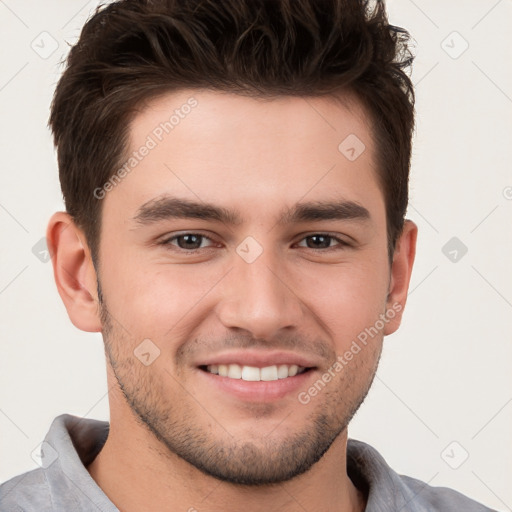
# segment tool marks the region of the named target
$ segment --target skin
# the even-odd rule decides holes
[[[399,329],[415,255],[417,227],[407,220],[390,265],[387,250],[385,204],[378,178],[372,132],[362,107],[348,94],[341,99],[281,97],[271,101],[201,90],[185,90],[152,100],[131,123],[131,152],[141,146],[154,128],[193,96],[199,104],[103,199],[98,275],[93,265],[85,237],[66,212],[56,212],[49,222],[47,234],[57,287],[73,324],[83,331],[102,332],[106,346],[111,428],[105,446],[87,470],[120,511],[205,510],[212,511],[364,511],[366,497],[353,484],[346,471],[347,425],[368,391],[376,372],[384,337]],[[279,350],[298,353],[314,363],[314,368],[302,376],[301,387],[277,399],[244,400],[216,386],[196,364],[233,349],[263,353]],[[237,210],[244,221],[237,225],[198,219],[164,219],[144,226],[133,219],[141,206],[166,194]],[[282,225],[276,220],[284,207],[293,207],[297,202],[348,200],[367,208],[370,218],[311,221]],[[298,391],[308,391],[361,334],[395,305],[395,313],[361,349],[306,405],[298,400]],[[349,134],[356,134],[367,148],[355,161],[348,160],[337,147]],[[134,356],[134,349],[148,338],[161,352],[148,367]],[[250,264],[236,250],[248,235],[257,241],[263,252]],[[175,240],[166,245],[157,243],[188,231],[208,238]],[[337,237],[349,246],[332,239],[310,239],[321,233]],[[101,286],[103,304],[98,306],[97,281]]]

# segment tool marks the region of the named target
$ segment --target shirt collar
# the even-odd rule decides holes
[[[90,475],[86,468],[94,460],[105,444],[109,431],[109,422],[77,417],[69,414],[64,414],[55,418],[45,439],[48,460],[52,461],[45,470],[54,505],[60,500],[64,506],[79,506],[86,510],[99,510],[105,512],[119,512]],[[424,512],[424,508],[409,487],[404,484],[400,476],[391,469],[377,450],[365,443],[349,438],[347,445],[347,472],[353,483],[368,497],[365,512]]]

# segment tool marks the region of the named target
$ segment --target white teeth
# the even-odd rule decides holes
[[[241,374],[241,378],[246,381],[259,381],[260,379],[260,369],[256,367],[246,366],[244,366],[242,371]]]
[[[265,381],[273,381],[278,379],[278,375],[277,366],[273,366],[265,367],[261,369],[261,373],[260,380]]]
[[[298,372],[298,366],[296,365],[291,365],[289,368],[288,372],[288,376],[295,376]]]
[[[286,365],[279,365],[277,371],[279,380],[280,379],[287,378],[288,376],[288,366]]]
[[[228,367],[228,372],[227,376],[230,378],[238,379],[242,378],[242,369],[240,365],[236,364],[230,364]]]
[[[241,366],[237,364],[230,364],[228,365],[220,364],[218,365],[208,365],[206,368],[208,372],[224,377],[236,379],[241,379],[245,381],[273,381],[286,378],[291,377],[303,372],[306,368],[295,365],[274,365],[261,368],[249,366]]]

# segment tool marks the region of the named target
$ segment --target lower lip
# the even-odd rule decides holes
[[[206,381],[209,386],[215,386],[223,392],[227,392],[244,401],[261,402],[267,402],[279,400],[292,393],[298,393],[307,389],[307,382],[315,371],[312,369],[297,375],[273,381],[247,381],[220,376],[200,369],[198,371]]]

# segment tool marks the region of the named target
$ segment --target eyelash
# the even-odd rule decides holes
[[[314,249],[314,248],[303,247],[303,248],[315,251],[319,251],[328,252],[345,248],[350,247],[350,244],[335,236],[328,233],[317,232],[303,237],[300,241],[316,236],[320,236],[334,240],[339,243],[335,246],[331,247]],[[201,233],[189,232],[185,233],[182,233],[163,240],[158,244],[164,246],[169,246],[173,245],[172,242],[182,237],[193,235],[200,238],[209,240],[215,243],[215,240]],[[191,254],[195,254],[203,249],[209,249],[212,247],[194,249],[190,250],[180,248],[175,246],[174,250]]]

